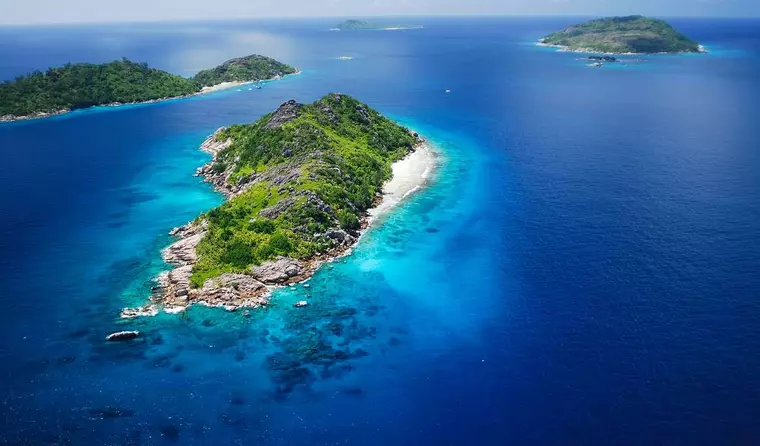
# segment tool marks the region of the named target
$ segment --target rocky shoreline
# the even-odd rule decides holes
[[[689,52],[679,52],[671,53],[667,52],[653,53],[638,53],[630,52],[626,53],[620,52],[610,52],[600,51],[589,48],[583,48],[571,49],[567,46],[563,45],[558,45],[545,43],[542,39],[536,42],[536,46],[551,48],[555,48],[559,50],[559,52],[569,52],[583,54],[605,54],[616,55],[631,56],[654,55],[668,55],[691,54],[704,54],[708,53],[707,49],[702,45],[699,45],[699,51],[695,53]]]
[[[334,241],[335,245],[330,251],[306,260],[299,260],[283,257],[252,267],[245,273],[226,273],[206,281],[201,288],[192,288],[190,282],[193,266],[197,260],[196,248],[206,232],[206,223],[201,217],[183,226],[172,229],[169,234],[178,239],[162,251],[162,258],[176,268],[158,275],[149,303],[141,307],[123,309],[120,315],[123,319],[156,315],[162,310],[168,313],[180,313],[193,304],[223,308],[229,312],[244,308],[251,309],[267,306],[273,289],[307,281],[322,264],[347,255],[378,214],[371,209],[379,209],[384,200],[384,195],[378,194],[372,208],[361,218],[359,230],[353,233],[338,229],[329,231],[326,235]],[[255,180],[242,184],[231,185],[226,181],[232,173],[232,168],[219,172],[212,168],[218,154],[232,144],[232,140],[222,140],[218,137],[225,128],[220,128],[201,144],[200,150],[212,155],[212,160],[197,170],[195,175],[203,178],[228,199],[246,190]],[[405,196],[418,189],[427,181],[428,172],[435,167],[432,155],[423,161],[432,164],[424,166],[425,172],[411,190],[404,193]],[[396,162],[421,162],[411,159],[411,155],[425,145],[426,141],[415,133],[418,141],[404,160]],[[277,113],[287,115],[291,106],[298,106],[292,101],[282,105]],[[268,172],[264,172],[260,178],[269,179]],[[287,175],[287,172],[276,172],[280,175]]]
[[[241,82],[229,83],[224,83],[204,88],[195,93],[184,95],[159,98],[143,101],[124,103],[117,102],[99,105],[87,108],[102,107],[118,107],[126,105],[131,105],[148,104],[172,100],[178,100],[211,93],[243,85],[259,82],[265,82],[279,80],[286,76],[299,75],[300,71],[295,72],[297,73],[288,74],[284,76],[277,76],[273,78]],[[66,109],[45,112],[40,112],[35,114],[25,115],[6,115],[0,116],[0,123],[5,123],[46,118],[66,114],[76,110]]]

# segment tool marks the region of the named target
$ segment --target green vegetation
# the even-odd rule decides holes
[[[413,29],[422,28],[422,25],[382,25],[372,22],[361,20],[356,20],[352,19],[343,22],[337,25],[335,29],[344,30],[374,30],[397,29]]]
[[[232,59],[225,62],[221,65],[212,69],[200,71],[194,78],[201,86],[210,86],[219,84],[223,82],[233,82],[238,81],[243,82],[270,79],[288,74],[294,74],[297,70],[293,67],[282,63],[274,59],[268,57],[257,55],[252,55],[244,57]]]
[[[235,185],[248,184],[244,191],[200,218],[207,219],[207,234],[197,247],[198,258],[191,281],[194,286],[201,286],[205,280],[225,272],[243,272],[252,266],[279,256],[306,259],[328,251],[335,246],[334,233],[341,230],[352,232],[359,228],[361,218],[372,205],[383,184],[391,175],[391,164],[405,156],[418,140],[407,129],[396,124],[365,105],[346,95],[331,94],[309,105],[300,105],[291,100],[276,111],[251,124],[233,126],[224,130],[216,139],[222,141],[232,138],[232,144],[217,155],[215,165],[227,173],[228,182]]]
[[[196,82],[163,71],[150,68],[146,65],[124,60],[97,65],[91,64],[69,64],[42,72],[38,71],[26,76],[20,76],[13,81],[0,84],[0,115],[12,115],[21,116],[44,112],[84,108],[96,105],[118,102],[124,103],[144,101],[168,97],[181,96],[194,93],[199,90]]]
[[[593,20],[582,24],[574,25],[561,31],[553,33],[542,39],[542,43],[561,46],[565,47],[570,50],[577,50],[594,51],[604,53],[658,53],[701,52],[699,43],[691,40],[676,30],[665,21],[636,15],[637,16],[616,17]]]
[[[85,108],[102,104],[141,102],[159,99],[185,96],[199,92],[203,86],[215,84],[230,80],[261,80],[295,72],[294,68],[269,58],[255,55],[229,61],[214,69],[200,72],[196,77],[189,79],[156,69],[149,68],[147,64],[133,62],[126,59],[103,64],[78,63],[51,68],[44,72],[38,71],[0,84],[0,117],[5,116],[19,117]]]

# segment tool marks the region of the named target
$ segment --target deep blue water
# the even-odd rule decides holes
[[[331,21],[244,22],[0,29],[0,79],[70,61],[102,62],[124,56],[185,75],[242,54],[264,53],[300,67],[304,73],[253,91],[229,91],[185,100],[108,110],[96,109],[44,120],[0,125],[0,300],[0,443],[97,445],[350,444],[758,444],[760,433],[760,126],[760,22],[747,20],[673,20],[674,24],[713,50],[706,56],[654,56],[624,67],[589,68],[574,55],[533,47],[531,41],[577,18],[419,19],[427,28],[400,32],[328,33]],[[164,268],[158,251],[170,242],[166,232],[222,201],[192,174],[208,158],[196,148],[218,126],[253,120],[290,98],[309,102],[331,91],[347,92],[427,135],[442,153],[435,181],[370,232],[353,255],[315,275],[311,288],[278,291],[271,307],[250,317],[196,307],[184,317],[168,315],[128,322],[118,320],[119,308],[144,302],[153,276]],[[132,344],[106,345],[102,337],[117,329],[140,329],[146,337]],[[314,304],[305,310],[290,307],[306,293]]]

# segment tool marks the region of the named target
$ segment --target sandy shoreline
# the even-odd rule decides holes
[[[195,260],[195,247],[203,234],[203,229],[194,227],[192,223],[172,230],[171,234],[179,236],[178,240],[162,251],[163,260],[179,266],[158,276],[157,281],[164,294],[155,295],[150,298],[150,303],[138,308],[123,308],[120,317],[127,319],[145,316],[155,316],[162,311],[173,315],[182,312],[195,303],[210,307],[220,307],[230,311],[248,308],[255,308],[266,305],[273,291],[280,288],[306,282],[325,264],[350,255],[368,229],[382,216],[386,214],[407,197],[425,187],[438,164],[438,156],[434,149],[425,141],[420,142],[404,158],[392,163],[392,177],[384,185],[376,206],[368,210],[362,221],[362,228],[354,241],[350,245],[337,247],[327,253],[303,262],[303,271],[291,280],[281,284],[263,283],[266,289],[262,289],[255,299],[251,299],[240,305],[226,305],[201,299],[192,301],[185,298],[179,301],[166,298],[166,291],[172,288],[172,275],[187,275],[187,280]],[[208,138],[200,148],[213,155],[213,160],[226,143],[213,140],[218,132]]]
[[[183,99],[201,95],[208,94],[236,87],[262,82],[269,82],[282,79],[287,76],[292,76],[301,74],[301,70],[297,72],[283,76],[267,79],[247,81],[225,82],[212,86],[203,87],[200,91],[188,95],[168,97],[136,102],[122,103],[117,102],[93,106],[77,110],[83,110],[102,107],[118,107],[126,105],[131,105],[148,104],[166,101]],[[22,115],[24,116],[8,115],[0,116],[0,123],[40,119],[66,114],[75,111],[70,109],[55,110],[57,111],[42,112],[32,115]]]
[[[380,204],[368,211],[370,222],[375,220],[380,216],[386,213],[407,197],[425,186],[437,163],[436,154],[428,143],[423,143],[414,151],[392,165],[393,176],[383,187],[383,196]]]

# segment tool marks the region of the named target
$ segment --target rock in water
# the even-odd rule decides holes
[[[106,337],[106,341],[112,342],[119,341],[123,341],[135,339],[139,336],[139,331],[120,331],[122,332],[117,332],[110,334]]]
[[[296,308],[302,308],[308,306],[308,302],[306,301],[300,301],[294,304],[295,309]]]

